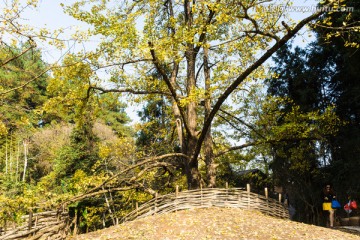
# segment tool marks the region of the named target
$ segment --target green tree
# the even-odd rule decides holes
[[[322,14],[318,12],[296,24],[287,25],[284,21],[278,19],[287,17],[281,11],[268,11],[268,7],[263,1],[202,1],[192,2],[187,0],[182,2],[172,1],[156,1],[134,2],[118,5],[114,2],[94,1],[89,5],[84,1],[79,1],[65,9],[68,13],[77,19],[93,25],[92,34],[104,36],[97,53],[91,53],[92,59],[96,56],[97,61],[93,61],[95,66],[107,67],[112,66],[113,80],[117,87],[113,89],[107,89],[97,86],[96,90],[141,94],[137,100],[146,99],[143,94],[159,94],[167,97],[167,101],[172,103],[172,113],[184,159],[185,170],[189,188],[197,188],[201,180],[199,169],[199,155],[203,147],[207,173],[207,183],[210,187],[215,185],[216,164],[214,164],[214,156],[211,126],[221,106],[227,101],[232,101],[236,106],[242,97],[242,84],[253,79],[264,79],[264,62],[269,58],[304,26]],[[149,76],[148,72],[154,68],[162,77]],[[204,108],[200,103],[204,100]]]
[[[26,44],[22,47],[12,47],[2,43],[0,50],[3,64],[0,69],[1,77],[0,76],[2,94],[0,94],[0,124],[3,130],[0,140],[0,155],[1,161],[0,165],[3,172],[2,179],[10,188],[15,189],[16,187],[14,183],[22,181],[29,180],[28,175],[29,165],[32,161],[28,161],[30,157],[28,154],[30,136],[39,127],[39,121],[42,121],[44,117],[41,110],[41,106],[47,99],[46,89],[47,83],[47,75],[43,74],[42,76],[37,77],[37,81],[29,82],[27,81],[35,76],[39,72],[43,72],[47,65],[42,61],[40,51],[36,49],[28,50],[33,47]]]
[[[276,78],[268,80],[269,85],[268,94],[272,96],[279,96],[283,98],[290,98],[303,111],[307,113],[314,111],[322,112],[333,103],[329,93],[330,77],[334,73],[333,64],[328,61],[328,55],[315,43],[311,43],[306,50],[297,47],[292,50],[290,45],[282,48],[277,54],[274,60],[275,63],[272,69],[276,74]],[[273,159],[271,166],[274,173],[274,178],[276,183],[285,187],[288,193],[292,197],[294,206],[303,211],[298,211],[297,220],[315,223],[319,222],[319,212],[317,212],[318,197],[317,193],[321,187],[321,176],[320,167],[323,163],[321,160],[326,158],[324,149],[328,149],[329,143],[330,132],[324,132],[321,137],[310,136],[306,139],[302,141],[293,140],[293,141],[278,143],[272,146]],[[283,111],[285,115],[292,111],[292,106],[285,105]],[[283,120],[283,118],[279,118],[277,122],[280,126],[286,124]]]
[[[46,94],[47,76],[43,75],[34,82],[27,83],[28,79],[34,76],[38,72],[43,72],[47,65],[41,60],[41,54],[39,50],[34,50],[23,53],[22,52],[29,47],[26,45],[20,48],[1,45],[1,55],[5,58],[0,60],[3,61],[10,56],[18,56],[14,59],[1,67],[1,90],[10,89],[14,90],[1,94],[1,112],[0,119],[10,133],[24,127],[31,128],[37,126],[38,122],[42,117],[39,108],[45,101],[47,98]]]
[[[132,128],[126,125],[130,122],[130,119],[125,112],[126,104],[120,101],[120,94],[116,93],[109,93],[98,96],[98,103],[99,111],[97,115],[98,120],[101,120],[105,124],[110,127],[118,137],[133,136]]]
[[[360,91],[359,80],[359,63],[360,55],[358,52],[359,35],[358,30],[358,24],[360,17],[358,1],[347,1],[348,5],[354,7],[354,11],[348,14],[343,12],[339,12],[326,16],[332,21],[333,25],[328,28],[315,28],[317,35],[318,43],[322,50],[328,57],[328,61],[333,65],[334,73],[330,78],[329,89],[333,101],[336,105],[336,111],[340,118],[348,123],[340,129],[339,134],[331,139],[330,151],[331,155],[328,162],[328,166],[325,171],[327,180],[333,182],[338,191],[344,198],[349,195],[360,197],[360,190],[358,185],[356,184],[357,180],[353,177],[356,171],[359,167],[359,140],[358,136],[359,130],[359,112],[360,106],[357,100]],[[334,27],[337,30],[335,35],[332,33]],[[349,28],[343,29],[345,27]]]
[[[336,135],[329,135],[324,139],[305,146],[299,143],[295,145],[288,143],[276,146],[276,156],[273,165],[276,177],[286,183],[288,179],[292,179],[288,189],[295,196],[297,207],[304,210],[298,213],[298,220],[319,223],[318,215],[321,215],[320,200],[314,192],[318,192],[324,182],[333,182],[338,190],[339,199],[345,199],[348,194],[357,195],[358,189],[354,184],[357,180],[349,178],[354,174],[353,169],[358,168],[358,159],[353,157],[358,153],[356,135],[358,131],[357,116],[357,104],[353,99],[359,93],[358,83],[358,61],[357,46],[350,43],[358,38],[355,25],[352,31],[343,29],[347,22],[351,20],[356,24],[358,17],[358,10],[349,14],[345,12],[328,13],[322,18],[324,22],[328,21],[328,27],[315,29],[317,40],[308,46],[306,50],[297,48],[291,51],[289,46],[278,52],[275,59],[276,67],[272,69],[277,73],[278,77],[270,80],[269,94],[290,98],[306,111],[316,110],[323,111],[327,106],[334,105],[334,109],[339,119],[347,124],[339,124],[339,130]],[[301,163],[305,166],[313,166],[303,174],[297,175],[302,172],[295,164]],[[356,6],[355,1],[347,1],[348,6]],[[335,29],[340,31],[336,33],[331,32]],[[304,161],[298,157],[303,156]],[[312,219],[307,218],[312,215]]]
[[[179,146],[178,141],[174,141],[174,134],[176,137],[176,134],[172,128],[173,124],[170,124],[170,120],[167,112],[171,109],[171,105],[167,104],[165,99],[161,98],[156,101],[149,101],[146,106],[143,107],[142,111],[138,112],[140,119],[143,123],[142,126],[139,126],[140,130],[137,137],[137,146],[143,151],[145,155],[159,155],[169,153],[174,151],[174,148]]]

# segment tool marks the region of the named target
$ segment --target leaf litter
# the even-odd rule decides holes
[[[159,215],[155,215],[114,226],[108,228],[85,234],[75,236],[71,236],[67,239],[76,240],[97,240],[118,239],[125,240],[129,239],[140,240],[204,240],[208,239],[215,240],[286,240],[290,239],[295,240],[343,240],[360,239],[359,235],[344,232],[337,229],[331,229],[277,218],[265,215],[257,211],[232,208],[205,208],[199,209],[186,210]]]

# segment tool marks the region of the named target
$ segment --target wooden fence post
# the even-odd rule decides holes
[[[179,195],[179,187],[180,186],[176,185],[175,198],[174,204],[175,206],[175,212],[177,212],[177,202],[178,200],[177,199]]]
[[[264,190],[265,192],[265,198],[268,199],[268,188],[266,186]]]
[[[154,202],[155,206],[155,210],[154,208],[155,211],[155,215],[157,212],[157,200],[158,194],[156,191],[155,196],[155,200]]]
[[[29,213],[28,224],[28,230],[30,231],[32,227],[32,219],[33,213],[31,209]]]
[[[200,187],[201,199],[201,207],[203,204],[203,198],[202,187],[202,183],[200,183]]]
[[[250,209],[251,203],[250,204],[251,199],[250,196],[250,184],[247,184],[246,186],[248,198],[247,208]]]
[[[265,187],[265,192],[266,204],[267,208],[269,208],[269,204],[268,195],[268,189],[269,188]]]
[[[136,210],[136,218],[138,215],[138,204],[137,200],[135,204]]]
[[[73,235],[77,235],[77,216],[78,212],[76,208],[75,210],[75,214],[73,222],[74,222],[74,224]],[[103,220],[102,218],[103,222],[103,226],[105,227],[104,218],[104,212],[103,214]]]
[[[38,216],[35,216],[35,219],[34,228],[38,227],[37,226],[38,220]]]
[[[225,203],[224,202],[225,208],[228,204],[228,182],[226,182],[225,185],[226,192]]]

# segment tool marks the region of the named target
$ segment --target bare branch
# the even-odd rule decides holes
[[[246,143],[238,146],[234,146],[227,149],[216,154],[215,157],[219,157],[229,152],[237,150],[240,150],[248,147],[260,145],[271,144],[279,143],[284,142],[289,142],[304,141],[319,140],[319,138],[315,138],[306,137],[302,138],[287,138],[275,140],[269,139],[271,140],[258,141]]]
[[[101,87],[93,86],[89,87],[95,90],[101,91],[102,95],[103,94],[111,92],[124,93],[141,94],[153,94],[166,95],[171,97],[171,94],[167,92],[159,91],[155,91],[147,90],[149,91],[140,90],[136,90],[129,88],[111,89],[105,89]]]
[[[122,70],[126,65],[142,62],[149,62],[153,60],[151,59],[136,59],[134,60],[130,60],[125,62],[115,63],[104,65],[99,66],[97,67],[98,71],[100,69],[107,68],[115,66],[121,66]]]
[[[155,191],[151,189],[136,181],[143,175],[151,169],[163,167],[173,166],[169,163],[165,162],[155,162],[155,161],[166,158],[171,157],[182,157],[187,158],[187,156],[183,154],[179,153],[171,153],[173,154],[168,154],[160,156],[150,158],[134,165],[109,178],[102,183],[98,186],[91,189],[85,193],[70,199],[61,203],[62,205],[81,200],[87,198],[99,195],[105,193],[121,191],[127,191],[133,189],[138,189],[140,188],[149,193],[153,195]],[[134,176],[130,178],[123,179],[117,182],[116,186],[108,186],[105,190],[104,186],[112,180],[123,174],[132,170],[138,167],[143,166],[148,163],[153,163],[148,166],[144,167],[141,171]],[[120,187],[118,186],[124,183],[128,186]]]
[[[42,76],[47,72],[53,68],[54,67],[48,67],[39,74],[34,77],[23,84],[11,89],[1,92],[0,91],[0,96],[3,95],[4,95],[13,91],[23,88],[32,82],[33,82]]]
[[[219,111],[220,111],[235,119],[236,120],[247,127],[253,131],[259,136],[264,139],[265,139],[265,135],[264,137],[258,130],[254,128],[255,127],[248,124],[239,118],[235,116],[228,112],[227,112],[220,108]]]
[[[152,162],[167,158],[172,157],[180,157],[188,159],[188,156],[184,155],[186,154],[178,153],[169,153],[171,154],[167,154],[160,156],[152,157],[133,165],[126,169],[107,179],[100,185],[91,189],[87,192],[92,192],[97,191],[97,190],[102,188],[102,186],[104,186],[109,182],[122,175],[138,167],[146,164]]]
[[[0,67],[2,67],[12,61],[20,57],[25,54],[30,50],[36,47],[36,45],[31,38],[29,39],[30,47],[26,49],[17,55],[14,56],[8,59],[3,62],[1,62]]]
[[[359,23],[360,25],[360,21],[356,22],[354,22],[348,25],[339,27],[332,26],[328,26],[316,23],[310,25],[317,27],[319,27],[331,30],[337,30],[345,32],[359,30],[360,28]],[[355,26],[350,26],[353,25]]]
[[[253,25],[255,30],[243,31],[246,33],[251,33],[258,34],[260,35],[269,37],[273,39],[277,42],[281,39],[280,38],[274,34],[260,30],[260,28],[257,21],[248,14],[249,7],[245,7],[244,4],[240,3],[240,5],[243,9],[245,14],[244,17],[244,19],[246,19],[250,21]],[[252,6],[251,7],[255,7],[253,6]]]

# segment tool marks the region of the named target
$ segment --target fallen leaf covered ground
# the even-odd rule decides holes
[[[161,240],[190,240],[194,239],[199,240],[205,239],[212,240],[241,240],[239,239],[250,240],[260,239],[269,240],[279,240],[283,239],[290,240],[304,240],[308,239],[313,240],[337,240],[360,239],[359,235],[344,232],[337,229],[332,229],[285,220],[267,216],[257,211],[246,210],[234,208],[209,208],[205,209],[186,210],[160,215],[156,215],[137,220],[94,232],[70,237],[71,240],[80,240],[95,239],[104,240],[108,239]]]

